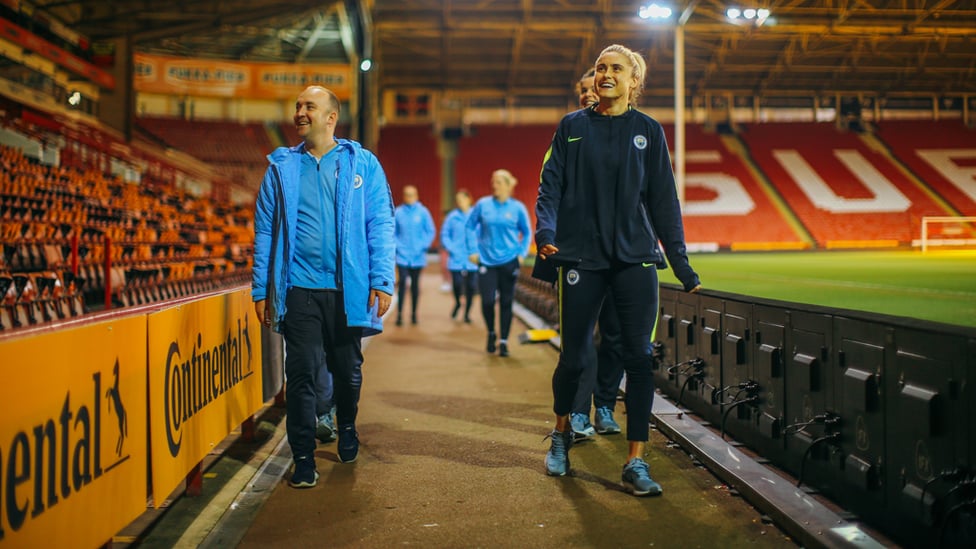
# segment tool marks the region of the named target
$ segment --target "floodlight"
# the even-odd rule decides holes
[[[80,104],[81,100],[81,93],[77,91],[73,91],[69,96],[67,100],[68,104],[72,106],[76,106]]]
[[[757,10],[752,8],[748,8],[744,10],[743,11],[743,16],[747,19],[752,19],[756,17]]]
[[[761,8],[757,10],[757,15],[759,19],[764,19],[768,18],[770,14],[770,9]]]
[[[655,3],[653,3],[648,6],[641,6],[638,11],[638,16],[643,19],[665,19],[670,17],[672,13],[672,9],[666,6],[660,6]]]
[[[736,19],[741,15],[741,11],[737,8],[729,8],[727,11],[727,17],[731,19]]]
[[[361,72],[368,72],[372,67],[373,63],[371,59],[366,58],[361,61],[359,67]]]

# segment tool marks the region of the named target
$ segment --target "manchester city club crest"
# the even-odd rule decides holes
[[[567,272],[566,277],[566,282],[570,285],[574,285],[578,283],[580,278],[580,275],[578,271],[574,269],[572,269]]]
[[[360,188],[363,184],[363,177],[357,174],[354,178],[354,188],[356,189]]]
[[[633,142],[635,147],[640,150],[644,150],[647,145],[647,140],[645,136],[641,135],[634,136]]]

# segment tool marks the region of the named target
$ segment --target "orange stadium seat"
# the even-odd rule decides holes
[[[968,128],[959,120],[932,121],[884,121],[878,123],[878,135],[903,163],[962,214],[968,216],[976,216],[976,180],[973,169],[976,164],[976,132]]]
[[[741,135],[756,162],[819,244],[829,247],[836,243],[853,242],[884,242],[894,244],[910,243],[919,233],[922,216],[945,215],[944,211],[913,182],[900,171],[887,155],[872,148],[857,134],[837,130],[832,123],[767,123],[748,125]]]

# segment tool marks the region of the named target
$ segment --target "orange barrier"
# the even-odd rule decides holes
[[[0,421],[0,461],[5,474],[0,476],[0,541],[13,546],[99,546],[145,511],[147,479],[157,507],[222,439],[251,417],[262,405],[262,336],[251,302],[250,288],[244,285],[229,292],[213,293],[173,302],[104,313],[0,335],[0,353],[5,381],[0,393],[7,411]]]

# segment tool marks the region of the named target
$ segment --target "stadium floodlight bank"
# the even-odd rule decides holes
[[[922,218],[920,245],[922,253],[926,253],[930,247],[963,248],[976,248],[976,217],[950,216],[927,216]]]

